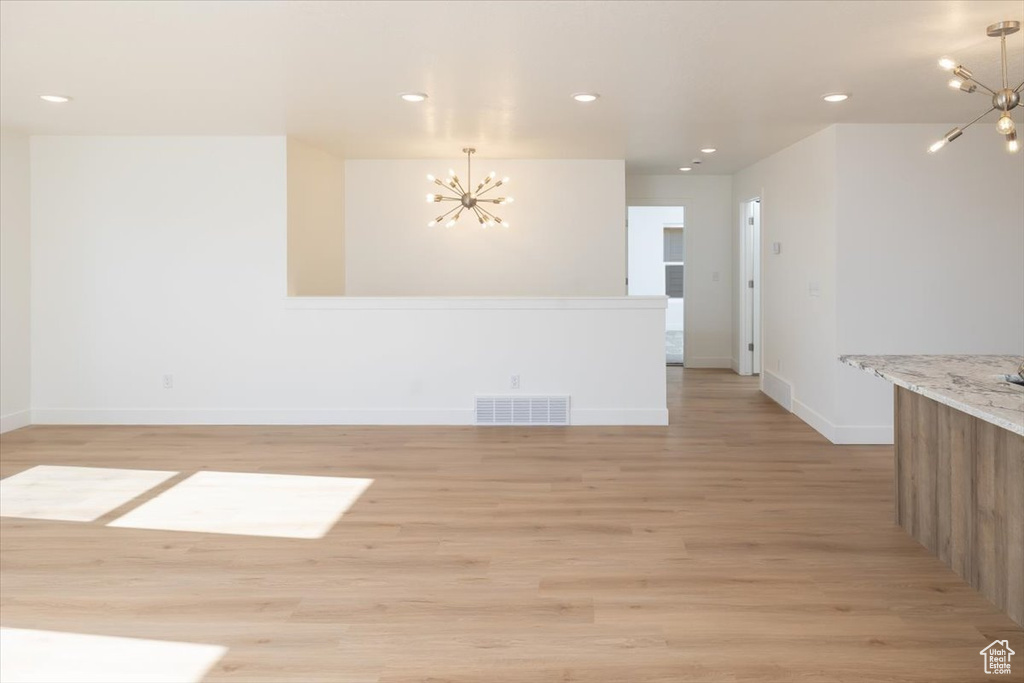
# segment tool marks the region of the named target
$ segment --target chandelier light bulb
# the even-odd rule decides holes
[[[1017,153],[1020,149],[1018,138],[1015,131],[1005,136],[1007,141],[1007,151],[1011,153]]]
[[[436,180],[435,176],[434,176],[431,174],[427,174],[426,176],[427,180],[431,182],[435,182]]]
[[[943,57],[938,60],[938,64],[941,69],[948,71],[952,71],[957,65],[956,61],[948,57]]]
[[[935,153],[941,149],[948,143],[962,135],[963,131],[960,127],[955,127],[943,136],[943,138],[931,145],[928,151],[931,153]]]
[[[956,78],[954,78],[949,80],[948,84],[950,88],[955,90],[960,89],[963,85],[963,80]]]
[[[432,219],[427,225],[428,228],[433,227],[438,223]]]
[[[997,122],[996,126],[999,133],[1004,135],[1008,135],[1015,132],[1015,125],[1013,120],[1008,113],[1004,112]]]

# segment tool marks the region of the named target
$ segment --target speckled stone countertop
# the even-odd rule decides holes
[[[1020,435],[1024,435],[1024,387],[1004,381],[1004,376],[1015,374],[1024,357],[1004,355],[849,355],[839,357],[842,362],[870,373],[919,394]]]

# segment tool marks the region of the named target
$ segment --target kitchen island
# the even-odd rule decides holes
[[[840,361],[894,383],[895,505],[895,522],[1018,623],[1024,625],[1024,387],[1006,381],[1006,375],[1014,375],[1023,358],[1016,356],[841,356]]]

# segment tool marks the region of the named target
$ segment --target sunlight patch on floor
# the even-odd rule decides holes
[[[34,467],[6,478],[0,481],[0,516],[63,521],[92,521],[121,506],[163,482],[177,475],[177,472],[166,471],[42,465]]]
[[[195,474],[110,523],[113,527],[311,539],[323,537],[375,480],[369,479],[338,477],[204,471]]]
[[[15,628],[0,628],[0,681],[7,683],[198,683],[226,652],[227,648],[218,645],[202,644]]]

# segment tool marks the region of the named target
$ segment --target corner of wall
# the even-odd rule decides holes
[[[30,139],[26,133],[3,128],[0,132],[0,433],[30,425],[31,380],[31,218]]]

